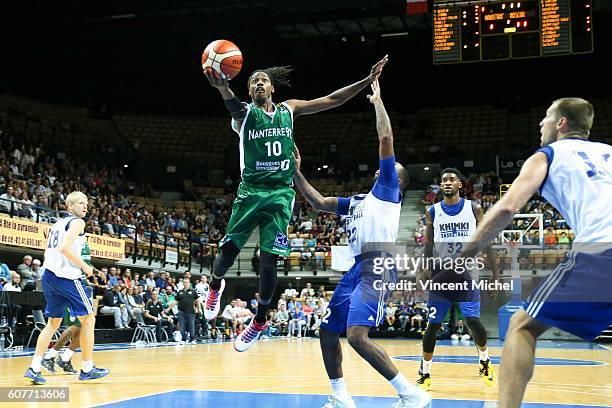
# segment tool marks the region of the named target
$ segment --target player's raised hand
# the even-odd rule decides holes
[[[295,170],[296,172],[300,172],[301,161],[301,157],[297,145],[294,144],[294,151],[293,153],[295,161]]]
[[[229,82],[227,78],[224,79],[220,77],[220,75],[216,73],[211,69],[206,69],[203,71],[205,76],[208,80],[211,86],[215,88],[229,88]]]
[[[373,81],[371,85],[372,93],[373,94],[367,95],[367,97],[371,103],[375,103],[376,102],[381,101],[380,87],[379,84],[378,79],[377,79]]]
[[[388,61],[388,55],[385,55],[382,59],[373,66],[370,73],[369,78],[372,82],[378,79],[378,78],[381,74],[382,70],[384,66]]]

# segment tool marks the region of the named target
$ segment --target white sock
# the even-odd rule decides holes
[[[51,359],[56,357],[59,353],[58,351],[53,348],[51,348],[45,353],[44,358],[47,359]]]
[[[68,348],[67,347],[61,357],[62,362],[63,361],[66,362],[70,361],[71,358],[74,353],[75,352]]]
[[[486,349],[483,351],[482,351],[479,349],[478,348],[479,356],[480,360],[482,361],[486,361],[489,359],[488,348],[484,348]]]
[[[32,359],[31,367],[33,371],[37,373],[41,371],[41,362],[43,358],[43,357],[38,355],[34,355]]]
[[[413,394],[415,387],[411,384],[410,384],[400,371],[390,382],[390,383],[394,388],[398,394],[402,395],[406,395]]]
[[[92,360],[88,360],[90,361],[83,361],[82,364],[82,370],[84,373],[88,373],[92,370],[94,365]]]
[[[343,378],[339,378],[337,379],[330,379],[332,389],[332,393],[335,398],[341,401],[346,401],[352,399],[346,387],[346,384]]]
[[[427,361],[423,359],[422,362],[422,370],[423,374],[431,374],[431,371],[433,359],[428,361]]]

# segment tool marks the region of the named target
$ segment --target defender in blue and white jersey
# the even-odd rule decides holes
[[[95,367],[93,360],[94,332],[95,320],[93,305],[91,299],[87,294],[82,278],[82,272],[91,277],[94,268],[83,260],[81,254],[86,241],[84,229],[86,224],[82,218],[87,214],[87,196],[80,192],[72,192],[66,198],[66,205],[70,215],[57,221],[50,230],[43,266],[44,272],[42,283],[46,304],[45,313],[48,317],[48,321],[38,338],[35,353],[30,366],[24,376],[35,384],[42,384],[46,382],[41,373],[41,362],[53,335],[60,326],[67,307],[71,316],[76,316],[81,322],[80,342],[83,361],[82,368],[79,375],[79,380],[90,380],[105,377],[110,371]]]
[[[540,124],[541,148],[525,162],[519,175],[503,198],[490,210],[463,255],[470,256],[492,239],[510,222],[514,214],[539,190],[542,196],[555,206],[575,232],[575,241],[565,260],[535,290],[524,305],[524,310],[518,311],[512,318],[503,352],[500,374],[500,408],[519,408],[527,385],[532,373],[537,338],[552,325],[587,340],[592,340],[612,323],[612,295],[610,288],[612,257],[612,211],[612,147],[606,144],[588,141],[594,115],[593,106],[582,98],[563,98],[553,102]]]
[[[445,199],[430,207],[426,214],[426,228],[424,253],[427,258],[440,261],[431,267],[431,282],[436,284],[441,283],[450,283],[467,286],[467,290],[444,291],[434,290],[429,291],[428,307],[429,311],[427,328],[423,337],[423,357],[419,371],[419,378],[415,383],[427,392],[431,386],[431,372],[433,357],[437,336],[447,313],[454,304],[458,305],[474,338],[479,354],[479,373],[486,385],[493,386],[495,381],[494,371],[488,353],[486,330],[480,319],[480,293],[478,289],[474,289],[472,284],[477,278],[475,271],[460,269],[443,269],[442,265],[457,259],[465,245],[475,233],[478,224],[483,218],[483,209],[478,203],[459,197],[464,177],[455,167],[442,170],[440,186]],[[489,246],[487,257],[493,272],[493,279],[498,278],[498,270]]]
[[[382,348],[368,338],[369,329],[382,323],[385,315],[385,305],[390,293],[384,286],[376,286],[372,267],[375,256],[381,259],[387,255],[375,250],[382,248],[375,243],[395,243],[398,234],[401,205],[401,194],[407,186],[408,178],[407,170],[395,160],[391,125],[380,96],[378,81],[372,83],[373,94],[369,98],[376,111],[380,166],[373,189],[366,195],[359,195],[348,198],[324,197],[308,183],[300,171],[300,157],[296,147],[296,166],[295,183],[304,196],[315,209],[344,215],[351,253],[356,262],[338,284],[320,326],[320,341],[323,359],[333,392],[325,408],[355,407],[355,403],[348,392],[343,378],[342,365],[342,350],[338,337],[346,331],[349,344],[374,368],[392,384],[401,399],[392,406],[396,408],[411,407],[421,408],[428,405],[431,400],[429,395],[407,381],[395,366]],[[382,272],[381,281],[395,282],[397,273],[395,268]]]

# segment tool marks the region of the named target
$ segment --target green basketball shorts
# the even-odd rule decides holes
[[[261,250],[274,254],[287,256],[290,252],[288,243],[287,232],[292,213],[295,196],[295,191],[287,186],[269,187],[255,186],[242,182],[239,187],[237,197],[233,204],[232,212],[225,236],[219,243],[220,247],[231,239],[240,250],[245,245],[256,226],[259,226],[260,240],[260,246]]]

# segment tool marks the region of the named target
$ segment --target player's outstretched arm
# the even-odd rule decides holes
[[[294,116],[312,114],[337,107],[343,104],[352,98],[374,81],[378,79],[384,66],[388,60],[388,56],[386,55],[382,59],[373,66],[369,75],[365,78],[357,82],[342,88],[326,96],[311,100],[300,100],[294,99],[285,101],[293,110]]]
[[[71,224],[67,232],[57,250],[64,255],[71,263],[79,267],[88,277],[92,275],[93,271],[93,267],[84,262],[82,258],[71,251],[71,247],[74,243],[78,235],[83,234],[85,226],[85,221],[81,219],[76,219],[69,223]]]
[[[463,256],[468,257],[473,257],[498,235],[511,221],[515,213],[524,206],[531,197],[535,194],[546,178],[548,170],[548,164],[546,155],[541,152],[537,152],[528,159],[525,162],[518,177],[516,178],[507,192],[487,213],[483,218],[475,234],[463,252]]]
[[[389,117],[382,101],[379,82],[380,81],[376,80],[371,84],[372,94],[367,96],[369,100],[374,106],[376,114],[376,127],[379,140],[379,159],[382,160],[386,159],[394,155],[393,140],[393,133]]]
[[[218,90],[223,100],[226,107],[235,121],[239,123],[237,125],[239,129],[241,124],[240,122],[246,117],[247,111],[245,104],[238,99],[230,88],[228,79],[216,78],[211,70],[205,70],[204,74],[211,86]]]
[[[400,204],[401,199],[399,179],[396,167],[393,144],[393,135],[389,117],[386,111],[381,98],[379,82],[376,80],[371,84],[372,94],[368,96],[369,101],[374,105],[376,114],[376,125],[379,141],[379,168],[377,180],[372,190],[373,195],[382,200]]]
[[[338,209],[338,197],[324,197],[311,185],[300,171],[301,157],[297,146],[294,146],[294,156],[296,164],[295,169],[294,181],[299,190],[306,199],[315,210],[336,213]]]

